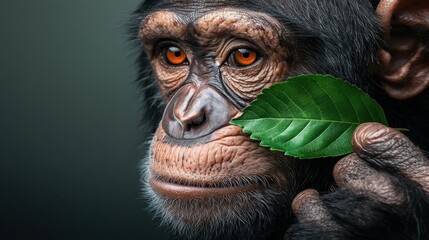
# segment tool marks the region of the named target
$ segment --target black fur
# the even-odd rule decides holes
[[[292,52],[291,64],[302,66],[290,75],[306,73],[327,73],[347,80],[357,85],[379,100],[385,109],[392,126],[409,128],[411,139],[424,149],[429,150],[428,140],[425,136],[429,131],[427,114],[429,109],[428,90],[418,98],[403,102],[389,100],[379,86],[376,76],[371,69],[377,62],[377,51],[383,43],[381,39],[381,30],[374,10],[379,0],[263,0],[245,1],[241,0],[217,1],[172,1],[146,0],[139,6],[130,22],[130,34],[139,55],[138,60],[139,74],[138,81],[142,94],[142,103],[145,110],[144,125],[154,132],[162,115],[164,104],[154,81],[150,65],[138,39],[139,24],[145,16],[155,10],[165,8],[177,11],[193,11],[197,9],[235,7],[265,12],[277,19],[291,32],[291,38],[284,42]],[[344,190],[335,189],[330,170],[335,160],[328,161],[322,163],[315,161],[300,161],[292,172],[293,182],[290,194],[294,195],[305,188],[312,187],[322,191],[322,199],[335,220],[342,228],[334,230],[328,230],[312,225],[293,223],[286,220],[272,232],[280,238],[287,231],[287,239],[429,239],[429,199],[418,186],[393,172],[389,172],[407,192],[407,196],[410,202],[407,206],[393,207]],[[241,235],[229,235],[231,239],[248,239]],[[276,239],[270,232],[266,232],[266,239]],[[201,233],[195,233],[195,239],[205,235]],[[227,236],[219,237],[227,240]]]
[[[408,201],[407,206],[393,206],[384,204],[346,190],[339,189],[322,195],[322,200],[335,221],[341,227],[334,230],[311,224],[301,223],[294,224],[289,230],[285,239],[297,239],[338,240],[343,239],[352,240],[371,239],[376,240],[380,239],[403,240],[429,239],[429,198],[421,189],[418,185],[393,172],[390,172],[402,189],[406,190],[406,197]]]

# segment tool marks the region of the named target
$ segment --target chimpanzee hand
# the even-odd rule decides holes
[[[352,139],[354,153],[345,157],[338,162],[332,173],[339,188],[327,194],[319,194],[316,190],[310,189],[304,191],[297,195],[292,204],[292,208],[297,218],[297,223],[290,228],[287,239],[429,239],[429,161],[415,145],[406,137],[398,131],[376,123],[366,123],[357,128]]]

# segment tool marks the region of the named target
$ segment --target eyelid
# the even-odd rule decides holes
[[[233,61],[237,66],[242,67],[250,66],[256,63],[259,59],[257,52],[247,49],[239,49],[233,52],[234,61]]]
[[[254,48],[243,47],[239,47],[231,51],[225,61],[225,64],[228,66],[238,68],[245,68],[250,67],[256,64],[260,61],[263,56],[261,55],[259,51],[252,49]],[[235,55],[240,49],[245,49],[255,53],[256,54],[256,58],[255,61],[247,65],[244,65],[238,62]]]
[[[186,53],[185,48],[179,42],[174,40],[175,39],[162,39],[158,41],[154,44],[154,50],[153,48],[154,54],[153,56],[155,56],[159,55],[164,48],[170,46],[175,46],[181,49]]]
[[[176,41],[168,39],[164,39],[159,41],[156,44],[154,50],[154,57],[162,58],[162,60],[166,65],[174,67],[177,67],[185,65],[186,64],[177,64],[179,65],[170,64],[166,58],[165,60],[165,51],[167,51],[169,47],[176,47],[183,51],[186,57],[185,62],[186,63],[190,62],[189,61],[189,55],[186,50],[186,48],[182,47],[182,45]]]
[[[240,49],[247,49],[253,51],[257,54],[257,59],[259,59],[255,61],[255,63],[259,62],[259,60],[265,56],[264,51],[260,50],[262,49],[255,44],[243,39],[239,39],[238,42],[232,43],[234,44],[229,44],[226,48],[224,52],[228,53],[224,56],[226,56],[223,61],[226,64],[230,58],[234,53],[235,52]]]

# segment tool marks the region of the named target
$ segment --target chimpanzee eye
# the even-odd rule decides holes
[[[253,50],[249,49],[241,48],[243,49],[238,49],[236,50],[229,56],[228,63],[230,66],[243,67],[249,66],[255,63],[259,58],[259,56],[257,52]]]
[[[176,46],[167,46],[169,47],[165,47],[162,54],[163,54],[163,57],[166,63],[172,65],[182,65],[188,62],[186,53],[180,48]]]

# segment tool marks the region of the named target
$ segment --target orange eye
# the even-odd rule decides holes
[[[258,57],[256,52],[252,50],[246,49],[239,49],[234,52],[234,59],[236,63],[240,66],[248,66],[256,62],[256,61]]]
[[[174,46],[171,46],[167,48],[165,54],[165,58],[167,62],[168,63],[174,65],[179,65],[185,63],[185,62],[187,59],[187,57],[185,53],[182,49],[179,48]]]

